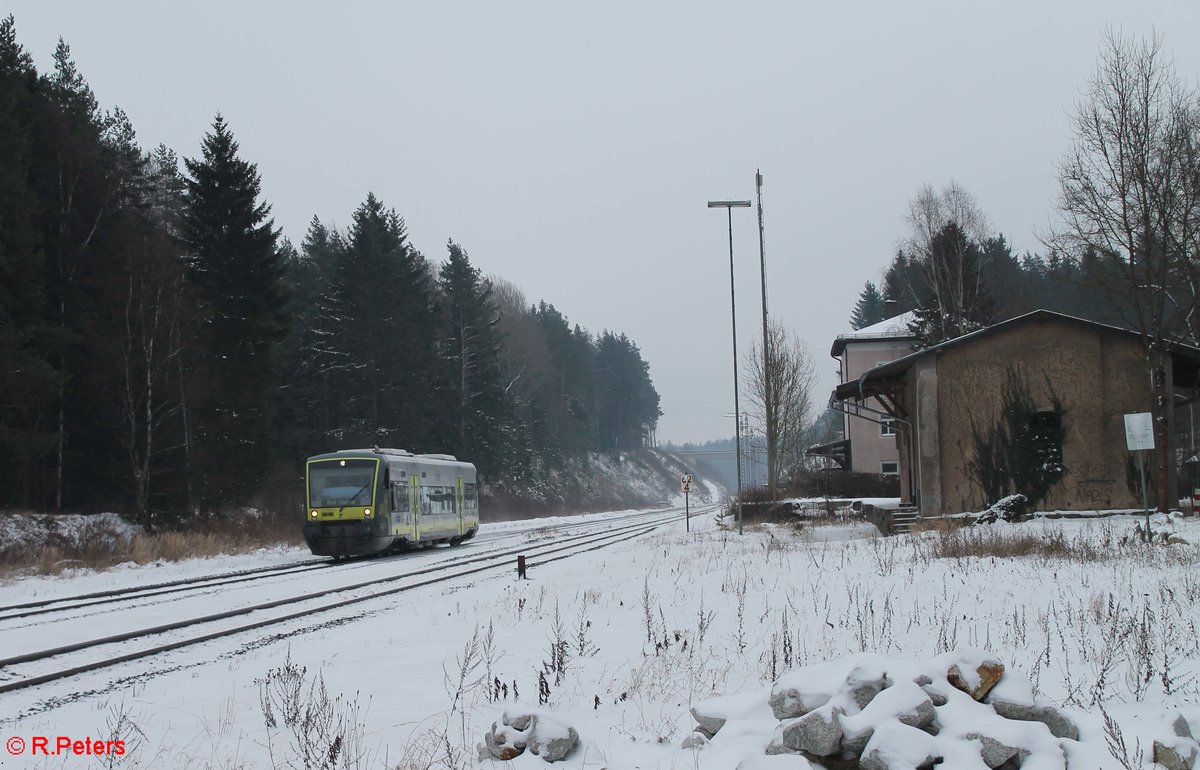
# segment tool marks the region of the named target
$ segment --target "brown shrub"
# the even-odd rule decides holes
[[[243,553],[275,545],[299,545],[303,543],[301,523],[296,516],[238,514],[234,516],[208,518],[194,522],[191,526],[147,534],[124,535],[102,521],[88,522],[79,528],[76,536],[68,537],[59,530],[53,518],[46,519],[45,531],[41,543],[29,543],[0,550],[0,578],[23,574],[56,575],[68,569],[79,568],[103,571],[121,563],[132,562],[140,564]]]

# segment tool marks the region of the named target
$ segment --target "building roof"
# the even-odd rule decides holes
[[[867,370],[858,379],[844,383],[835,388],[833,396],[837,401],[873,395],[870,385],[888,377],[904,372],[918,360],[929,355],[935,355],[945,349],[971,343],[983,338],[1030,322],[1051,320],[1079,325],[1095,331],[1140,339],[1140,333],[1129,329],[1101,323],[1044,309],[1039,309],[937,344]],[[1196,373],[1200,375],[1200,348],[1178,342],[1172,349],[1172,354],[1179,358],[1192,362]]]
[[[852,332],[839,335],[834,341],[831,351],[831,356],[835,358],[839,357],[849,343],[882,341],[887,340],[915,340],[916,336],[909,330],[909,324],[913,319],[915,314],[911,311],[904,313]]]

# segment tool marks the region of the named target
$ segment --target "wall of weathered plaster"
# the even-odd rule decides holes
[[[1010,364],[1022,374],[1038,407],[1049,408],[1051,388],[1065,406],[1063,457],[1066,473],[1039,508],[1071,510],[1139,507],[1141,502],[1130,493],[1126,479],[1126,451],[1123,414],[1150,410],[1146,369],[1137,340],[1100,333],[1072,323],[1048,320],[1023,324],[938,353],[933,384],[936,391],[937,429],[935,433],[936,469],[922,468],[928,506],[922,505],[924,514],[981,510],[987,503],[969,468],[974,456],[971,427],[973,420],[981,426],[994,424],[999,416],[1002,384]],[[918,394],[922,391],[922,372],[916,372]],[[926,442],[921,440],[922,464],[926,462]],[[922,395],[917,396],[918,410],[923,412]],[[924,361],[932,367],[933,355]]]

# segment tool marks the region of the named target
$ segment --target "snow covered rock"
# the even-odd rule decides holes
[[[732,718],[745,718],[752,717],[762,710],[762,691],[753,691],[748,693],[740,693],[713,698],[702,701],[692,706],[691,712],[697,723],[696,731],[711,739]]]
[[[481,760],[490,759],[509,760],[514,759],[525,751],[529,737],[526,731],[506,724],[498,726],[494,721],[490,730],[484,734],[484,743],[479,746],[479,755]]]
[[[1197,758],[1200,753],[1200,747],[1194,739],[1179,736],[1163,741],[1157,740],[1153,741],[1153,761],[1164,766],[1168,770],[1193,770],[1196,765]]]
[[[983,734],[975,733],[969,733],[963,737],[968,740],[979,741],[980,745],[980,757],[989,768],[998,768],[1009,762],[1016,756],[1018,767],[1029,754],[1027,750],[1008,745],[1001,741]]]
[[[934,738],[915,728],[895,722],[880,724],[873,737],[866,747],[859,763],[861,770],[912,770],[912,768],[931,768],[936,764],[941,764],[944,759]]]
[[[521,732],[528,730],[533,718],[532,714],[518,714],[514,716],[509,714],[508,712],[504,712],[502,716],[502,724],[513,728]]]
[[[1046,705],[1022,705],[999,700],[990,702],[997,715],[1011,720],[1040,722],[1046,725],[1054,737],[1078,740],[1079,736],[1078,728],[1071,719],[1052,706]]]
[[[773,685],[768,702],[776,719],[785,720],[800,717],[837,699],[837,704],[855,711],[860,710],[882,690],[892,684],[887,674],[886,658],[865,653],[803,668],[780,677]]]
[[[682,741],[681,748],[686,749],[696,749],[701,748],[708,743],[708,737],[701,732],[695,731]]]
[[[1190,725],[1182,714],[1178,714],[1170,726],[1174,734],[1171,738],[1163,740],[1154,740],[1153,745],[1153,761],[1164,766],[1168,770],[1193,770],[1200,755],[1200,747],[1194,739]]]
[[[578,742],[579,736],[574,728],[547,714],[535,714],[532,719],[528,748],[531,753],[538,755],[546,762],[554,762],[563,759]]]
[[[874,733],[874,726],[885,721],[895,720],[905,725],[925,730],[934,724],[936,713],[933,702],[923,689],[914,682],[902,682],[881,692],[858,714],[841,717],[840,721],[844,735],[841,748],[844,753],[861,755]]]
[[[840,754],[843,731],[839,719],[845,712],[841,707],[827,705],[779,726],[771,743],[777,742],[789,749],[822,757]]]
[[[522,713],[514,715],[505,712],[502,716],[502,724],[492,723],[491,730],[485,733],[483,743],[478,747],[481,760],[493,759],[506,760],[515,759],[527,750],[548,762],[560,761],[577,744],[579,736],[576,730],[553,716],[543,713]]]
[[[976,701],[981,701],[1006,672],[1004,664],[985,652],[978,650],[965,650],[940,657],[939,660],[946,660],[951,654],[956,658],[947,668],[946,678],[952,686],[971,695]]]
[[[1186,719],[1182,714],[1178,714],[1172,724],[1172,732],[1178,737],[1194,738],[1190,725]]]

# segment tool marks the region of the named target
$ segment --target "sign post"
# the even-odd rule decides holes
[[[683,474],[681,477],[681,490],[685,496],[685,511],[686,531],[690,533],[690,502],[689,498],[692,487],[692,478],[691,474]]]
[[[1145,451],[1155,449],[1152,413],[1134,413],[1124,415],[1127,448],[1131,451],[1138,451],[1143,507],[1146,518],[1145,538],[1148,543],[1150,539],[1150,515],[1148,506],[1144,462]]]

